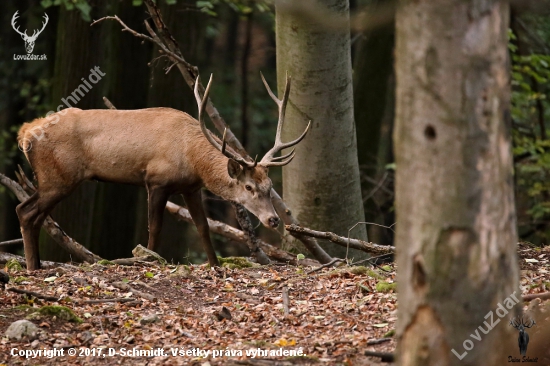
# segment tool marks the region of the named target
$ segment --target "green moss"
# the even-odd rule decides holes
[[[368,274],[369,270],[370,269],[364,266],[355,266],[347,269],[347,271],[353,274],[358,275],[363,275]]]
[[[22,265],[16,260],[14,259],[10,259],[12,260],[7,261],[5,265],[5,269],[6,268],[8,272],[15,271],[19,271],[23,269]]]
[[[383,281],[379,281],[376,285],[376,290],[379,292],[388,293],[386,292],[394,291],[395,293],[396,289],[397,283],[390,283]]]
[[[15,284],[19,284],[26,281],[30,281],[30,279],[26,277],[22,276],[19,276],[12,280]]]
[[[60,319],[71,322],[82,323],[82,320],[74,314],[72,310],[64,306],[52,305],[47,305],[49,306],[44,306],[39,309],[38,312],[31,314],[32,318],[36,318],[38,316],[51,316],[51,317],[55,316]]]
[[[226,267],[232,269],[238,269],[255,267],[259,267],[260,265],[256,263],[251,262],[245,258],[243,257],[229,257],[223,258],[218,256],[218,259],[222,267]]]
[[[393,329],[391,330],[386,333],[385,333],[383,337],[386,338],[393,337],[395,334],[395,329]]]
[[[370,277],[380,280],[384,279],[384,277],[374,270],[370,269],[369,269],[367,273]]]
[[[99,261],[98,260],[97,264],[104,265],[104,266],[111,265],[115,265],[115,263],[111,261],[103,259]]]

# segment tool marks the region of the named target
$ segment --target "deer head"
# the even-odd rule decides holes
[[[280,135],[284,122],[286,106],[289,96],[291,79],[287,75],[283,99],[279,100],[273,93],[262,75],[260,75],[269,94],[278,106],[279,112],[279,117],[274,146],[265,155],[259,162],[244,158],[226,145],[226,129],[221,140],[213,136],[210,131],[206,128],[203,116],[208,100],[212,79],[212,75],[201,99],[198,89],[200,81],[198,76],[195,85],[194,92],[199,109],[198,119],[202,132],[210,143],[224,155],[228,158],[228,173],[234,183],[230,193],[231,197],[222,197],[241,204],[261,220],[264,226],[275,228],[279,225],[279,219],[271,202],[270,192],[272,187],[272,183],[268,176],[268,168],[272,166],[282,166],[288,164],[295,157],[295,149],[284,155],[278,157],[274,156],[283,149],[292,147],[299,143],[306,135],[311,125],[311,120],[302,134],[297,139],[283,144]]]
[[[27,35],[27,29],[23,32],[19,31],[19,27],[16,24],[16,20],[18,17],[18,11],[16,11],[11,20],[11,24],[13,28],[17,33],[21,35],[25,43],[26,52],[30,54],[34,50],[35,42],[39,34],[41,34],[47,24],[49,19],[47,15],[48,14],[44,14],[44,21],[40,30],[34,30],[31,36]]]

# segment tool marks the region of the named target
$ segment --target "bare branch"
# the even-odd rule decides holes
[[[286,225],[285,228],[290,232],[292,232],[328,240],[336,244],[363,251],[368,253],[381,254],[389,254],[394,253],[396,247],[390,246],[386,246],[367,242],[357,239],[350,239],[336,235],[335,233],[317,231],[296,225]]]

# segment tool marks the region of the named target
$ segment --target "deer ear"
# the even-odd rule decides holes
[[[229,176],[234,179],[238,179],[239,175],[242,173],[243,169],[239,163],[233,159],[228,159],[228,165],[227,167]]]

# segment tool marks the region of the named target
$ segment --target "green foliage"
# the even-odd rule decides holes
[[[42,0],[41,3],[42,7],[47,8],[54,6],[64,5],[67,10],[72,10],[76,9],[80,11],[82,17],[84,21],[90,22],[91,18],[90,13],[92,8],[87,0]]]
[[[518,214],[520,230],[529,233],[535,231],[539,239],[546,240],[550,233],[546,233],[545,226],[540,224],[549,221],[550,215],[550,141],[547,137],[546,122],[550,116],[550,107],[546,96],[549,91],[547,86],[550,79],[550,56],[543,54],[520,55],[516,44],[517,38],[510,30],[509,34],[510,42],[509,46],[512,62],[512,74],[511,113],[514,127],[513,136],[516,183],[516,193],[518,205]]]
[[[273,2],[270,0],[259,0],[255,1],[243,0],[196,0],[196,6],[203,12],[208,14],[212,16],[217,16],[216,7],[222,4],[226,4],[236,12],[242,15],[246,15],[252,13],[255,9],[260,12],[271,12]]]

